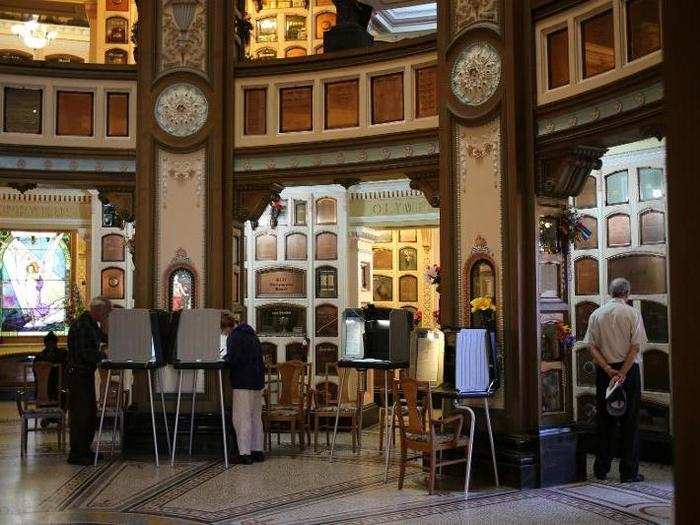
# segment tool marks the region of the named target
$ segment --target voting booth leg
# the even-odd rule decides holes
[[[174,431],[172,440],[171,461],[171,467],[174,466],[176,449],[178,427],[180,407],[182,386],[183,372],[182,370],[179,370],[178,385],[178,390],[176,406],[176,410],[174,426]]]
[[[120,416],[122,409],[122,399],[123,385],[124,371],[122,370],[119,375],[119,380],[117,392],[117,396],[114,417],[111,446],[111,454],[114,455],[116,438],[117,426],[120,421]],[[111,379],[111,372],[110,374],[110,381]]]
[[[222,437],[223,441],[224,461],[225,467],[227,470],[229,465],[228,460],[227,442],[226,427],[223,386],[222,375],[222,370],[218,369],[218,377],[220,397],[221,423],[222,421]]]
[[[391,448],[391,441],[390,434],[392,431],[392,427],[394,419],[394,407],[393,403],[390,410],[389,405],[389,371],[385,369],[385,423],[385,434],[386,438],[385,443],[385,462],[384,483],[388,483],[389,459]],[[392,378],[393,376],[393,370],[392,372]]]
[[[329,458],[329,462],[333,462],[333,457],[337,434],[338,425],[341,408],[342,394],[346,377],[347,374],[340,374],[339,370],[340,380],[338,400],[338,404],[335,418],[333,435],[331,443],[330,453]]]
[[[162,378],[162,368],[159,368],[157,374],[157,379],[160,391],[161,404],[165,429],[166,438],[166,442],[168,447],[168,453],[170,454],[172,450],[169,431],[169,427],[168,423],[165,403],[164,398],[164,382]]]
[[[108,393],[109,386],[111,378],[111,371],[108,371],[107,376],[107,380],[105,381],[105,385],[104,394],[102,400],[102,404],[100,420],[96,442],[95,446],[94,465],[96,466],[98,462],[99,452],[99,448],[102,432],[107,401]]]
[[[197,380],[197,370],[192,370],[193,376],[192,398],[191,409],[190,429],[189,436],[189,450],[188,452],[190,456],[192,455],[193,443],[193,437],[195,409],[196,398]]]
[[[159,457],[157,439],[157,435],[155,417],[154,407],[153,392],[153,385],[152,372],[149,368],[147,371],[149,393],[150,409],[152,424],[153,440],[154,446],[155,462],[157,467],[159,467]]]
[[[496,487],[500,487],[499,481],[496,458],[494,442],[492,429],[490,415],[488,399],[484,398],[485,413],[490,444],[494,474],[495,481]]]

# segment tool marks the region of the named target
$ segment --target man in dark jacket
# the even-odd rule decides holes
[[[99,325],[106,323],[112,304],[108,299],[97,297],[91,302],[89,311],[83,313],[71,323],[68,335],[67,375],[69,390],[70,437],[70,450],[67,463],[83,465],[92,464],[90,447],[94,437],[97,423],[97,414],[95,388],[95,371],[98,363],[106,357],[100,346],[105,336]]]
[[[228,315],[224,315],[222,319],[222,331],[228,334],[227,341],[227,352],[225,358],[229,365],[232,390],[232,419],[236,434],[240,458],[239,462],[243,464],[250,464],[254,461],[264,461],[263,447],[264,441],[262,421],[263,390],[265,377],[263,357],[261,344],[253,328],[244,323],[237,324],[235,320]]]

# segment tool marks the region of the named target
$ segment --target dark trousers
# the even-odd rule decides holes
[[[598,449],[594,466],[595,475],[602,478],[609,472],[614,454],[615,436],[616,426],[620,426],[621,443],[620,452],[620,478],[625,479],[633,478],[638,474],[639,460],[639,438],[638,431],[641,396],[641,386],[639,365],[635,363],[630,369],[622,386],[626,394],[626,413],[620,417],[615,417],[608,414],[606,403],[605,394],[611,378],[600,367],[596,366],[596,410]],[[612,367],[618,371],[624,363],[612,363]]]
[[[91,453],[90,449],[97,426],[97,414],[94,373],[84,373],[70,374],[68,378],[69,388],[70,443],[70,449],[69,458],[78,459],[88,457]]]

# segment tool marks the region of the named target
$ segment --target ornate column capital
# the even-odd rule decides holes
[[[555,198],[564,198],[578,195],[582,189],[586,178],[595,169],[600,169],[602,165],[601,157],[606,153],[607,148],[588,146],[577,146],[539,155],[537,159],[536,174],[536,192],[539,196]]]

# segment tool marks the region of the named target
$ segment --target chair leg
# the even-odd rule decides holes
[[[379,451],[383,451],[384,431],[385,425],[384,420],[385,422],[385,410],[382,406],[379,409]]]
[[[290,422],[290,426],[291,442],[292,448],[295,448],[296,444],[296,422],[297,421],[293,420]],[[279,433],[278,435],[278,441],[279,439]]]
[[[356,452],[356,442],[357,438],[355,430],[356,426],[356,423],[355,418],[353,415],[351,424],[352,444],[352,451],[354,455]]]
[[[429,493],[430,495],[434,494],[434,490],[436,473],[436,453],[434,449],[430,452],[430,472],[428,484],[429,484]]]
[[[471,418],[469,438],[468,446],[466,448],[466,455],[467,453],[466,461],[465,484],[465,498],[467,498],[469,489],[471,468],[473,448],[474,441],[475,427],[475,415],[472,409],[468,407],[465,407],[470,414]]]
[[[404,481],[405,477],[405,473],[407,458],[407,452],[405,446],[401,447],[400,465],[398,485],[399,490],[403,489]]]
[[[21,455],[22,457],[26,455],[27,449],[28,426],[28,421],[23,417],[21,427]]]
[[[314,452],[318,452],[318,444],[319,422],[319,416],[316,414],[314,417],[314,442],[313,444],[314,448]]]

